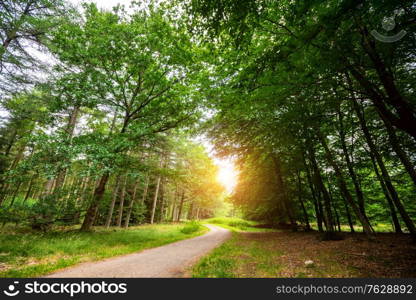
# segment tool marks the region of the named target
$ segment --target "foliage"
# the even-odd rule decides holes
[[[181,232],[185,234],[189,234],[197,232],[201,230],[201,226],[199,222],[195,221],[191,221],[187,223],[186,223],[184,227],[181,230]]]

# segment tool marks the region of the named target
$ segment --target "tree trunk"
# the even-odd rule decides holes
[[[25,195],[23,202],[25,202],[29,197],[32,191],[33,187],[34,180],[36,179],[37,175],[38,174],[34,174],[31,178],[28,185],[28,189]]]
[[[324,149],[327,160],[334,170],[335,171],[335,175],[337,179],[340,190],[346,200],[353,210],[363,227],[363,231],[369,236],[372,232],[371,226],[368,221],[355,203],[347,187],[344,177],[329,148],[325,139],[320,132],[319,129],[316,129],[316,133],[317,137],[320,141]]]
[[[341,232],[341,228],[340,219],[337,209],[334,202],[332,202],[335,215],[338,229],[339,232]]]
[[[128,178],[126,174],[124,180],[122,187],[120,198],[119,211],[117,222],[117,226],[120,227],[122,226],[122,219],[124,208],[125,197],[126,193],[127,180]]]
[[[354,167],[350,158],[345,139],[345,132],[343,122],[343,116],[340,107],[338,107],[339,132],[342,151],[344,156],[349,173],[350,176],[353,183],[358,202],[359,208],[363,216],[368,220],[368,218],[366,215],[365,209],[364,196],[360,186],[358,180],[357,176],[354,170]]]
[[[306,171],[307,179],[310,190],[311,191],[314,208],[319,232],[323,232],[322,221],[322,215],[320,210],[319,209],[318,199],[316,193],[312,180],[312,175],[311,177],[309,166],[307,165],[304,152],[302,152],[303,163]]]
[[[360,72],[351,66],[349,70],[351,74],[362,87],[364,91],[368,94],[369,98],[372,102],[381,118],[385,118],[392,124],[399,129],[407,133],[411,136],[416,139],[416,128],[414,118],[404,111],[398,118],[390,111],[386,105],[383,95],[382,95],[373,87],[371,82],[364,77]]]
[[[113,193],[112,195],[112,199],[110,204],[108,213],[105,225],[106,229],[110,227],[113,216],[113,213],[115,205],[117,198],[118,193],[121,179],[121,175],[117,175]]]
[[[296,231],[297,230],[297,226],[295,218],[291,201],[289,199],[285,184],[283,178],[281,164],[279,158],[274,155],[273,158],[277,183],[277,187],[280,192],[280,198],[283,204],[286,211],[287,216],[289,219],[292,229],[292,230]]]
[[[402,233],[402,231],[400,223],[397,216],[393,201],[391,197],[384,181],[380,173],[375,159],[373,154],[370,150],[369,153],[373,166],[375,172],[383,192],[387,201],[390,210],[390,214],[394,228],[395,233]]]
[[[26,147],[26,142],[23,146],[22,144],[18,149],[18,152],[15,157],[9,169],[12,170],[16,168],[18,164],[24,156],[24,151]]]
[[[173,223],[175,220],[176,204],[178,196],[178,187],[176,183],[175,188],[174,199],[172,204],[171,219]]]
[[[163,222],[163,219],[165,207],[165,195],[164,184],[164,180],[161,181],[160,192],[160,210],[158,220],[159,223]]]
[[[348,223],[350,228],[350,232],[353,233],[355,232],[353,223],[351,215],[346,201],[344,201],[345,210],[347,217]]]
[[[110,175],[108,171],[104,173],[100,179],[98,186],[95,188],[92,201],[86,213],[83,223],[81,227],[81,231],[86,231],[90,230],[95,220],[99,205],[103,197],[105,190],[106,185],[108,181]]]
[[[155,213],[156,209],[158,196],[160,185],[161,180],[161,176],[159,175],[156,182],[156,187],[153,201],[151,215],[150,224],[153,224],[154,222]]]
[[[384,164],[383,160],[376,147],[373,141],[364,117],[360,110],[359,105],[355,97],[352,102],[363,132],[370,150],[373,154],[380,168],[381,173],[384,181],[391,197],[394,203],[407,227],[410,233],[416,238],[416,228],[412,220],[401,202],[397,193],[391,181],[390,176]]]
[[[9,205],[9,207],[12,207],[17,196],[21,185],[22,183],[22,181],[19,181],[15,190],[13,193],[11,201]]]
[[[414,167],[411,161],[406,153],[401,146],[394,129],[392,125],[389,122],[389,121],[384,118],[383,119],[384,123],[387,131],[390,143],[393,149],[396,153],[406,170],[413,182],[416,187],[416,172]]]
[[[132,196],[131,199],[127,212],[126,219],[124,224],[124,228],[128,228],[132,211],[134,206],[134,204],[136,200],[137,189],[140,181],[141,180],[137,179],[134,185],[133,190]]]
[[[150,178],[150,177],[148,174],[146,177],[146,180],[143,193],[141,201],[142,205],[144,205],[144,203],[147,197],[149,184]]]
[[[413,127],[412,130],[414,132],[416,128],[416,113],[415,108],[400,92],[396,84],[393,74],[387,67],[377,50],[375,41],[371,38],[368,30],[366,26],[362,24],[359,24],[360,31],[363,37],[363,47],[374,65],[375,70],[387,95],[385,98],[389,105],[394,107],[402,123],[406,123],[407,126]],[[382,117],[387,118],[387,115]]]
[[[181,218],[182,211],[185,197],[185,190],[183,190],[182,193],[181,199],[180,203],[177,217],[176,221],[179,222],[180,222]]]
[[[55,179],[53,178],[49,178],[45,186],[43,195],[42,196],[44,197],[50,195],[52,193],[55,182]]]
[[[193,220],[194,216],[193,218],[194,206],[194,201],[191,201],[191,203],[188,210],[188,214],[187,219],[189,220]]]
[[[322,196],[323,196],[325,209],[325,214],[323,215],[325,220],[326,231],[331,232],[335,231],[334,230],[334,224],[333,217],[331,209],[331,201],[330,196],[324,184],[319,167],[317,163],[314,150],[310,144],[308,144],[309,149],[309,153],[310,159],[314,173],[314,180],[315,184],[321,192]]]
[[[306,226],[306,230],[309,231],[311,230],[309,219],[304,203],[302,196],[302,183],[301,179],[300,172],[297,172],[298,182],[298,196],[299,202],[301,206],[304,217],[305,224]]]
[[[76,105],[69,115],[68,122],[65,130],[68,143],[71,144],[74,133],[74,131],[78,118],[80,110],[80,106]],[[56,178],[55,183],[55,192],[59,191],[62,187],[64,183],[67,171],[67,168],[62,168],[59,172]]]
[[[2,61],[4,53],[5,53],[11,42],[17,38],[17,33],[20,27],[23,23],[23,19],[28,15],[31,9],[32,5],[36,5],[35,1],[28,1],[26,4],[25,8],[22,13],[19,17],[15,22],[15,26],[8,31],[6,33],[6,37],[2,44],[3,50],[4,51],[0,51],[1,56],[0,57],[0,61]]]
[[[318,209],[320,214],[321,226],[322,228],[322,223],[324,226],[326,231],[327,230],[328,230],[327,218],[324,216],[326,216],[324,212],[322,201],[322,197],[321,194],[322,194],[320,190],[318,190],[317,195],[317,201]],[[318,227],[319,229],[319,225],[318,223]],[[320,231],[325,231],[323,230],[322,230]]]

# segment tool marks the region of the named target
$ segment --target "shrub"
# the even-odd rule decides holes
[[[253,222],[237,218],[211,218],[213,219],[208,219],[209,223],[216,224],[221,224],[226,225],[240,229],[244,230],[245,229],[249,227],[253,226],[254,223]]]
[[[188,222],[181,230],[182,233],[186,234],[190,234],[196,232],[200,230],[201,226],[198,222],[194,221],[190,221],[192,222]]]

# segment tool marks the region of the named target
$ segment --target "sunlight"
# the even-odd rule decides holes
[[[226,189],[228,194],[232,193],[237,183],[238,173],[235,169],[233,162],[229,160],[215,160],[219,168],[217,179]]]

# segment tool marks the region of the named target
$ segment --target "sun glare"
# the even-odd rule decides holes
[[[235,169],[234,165],[231,161],[227,160],[217,160],[216,162],[219,168],[218,177],[217,175],[218,180],[225,188],[229,194],[232,193],[237,183],[238,173]]]

